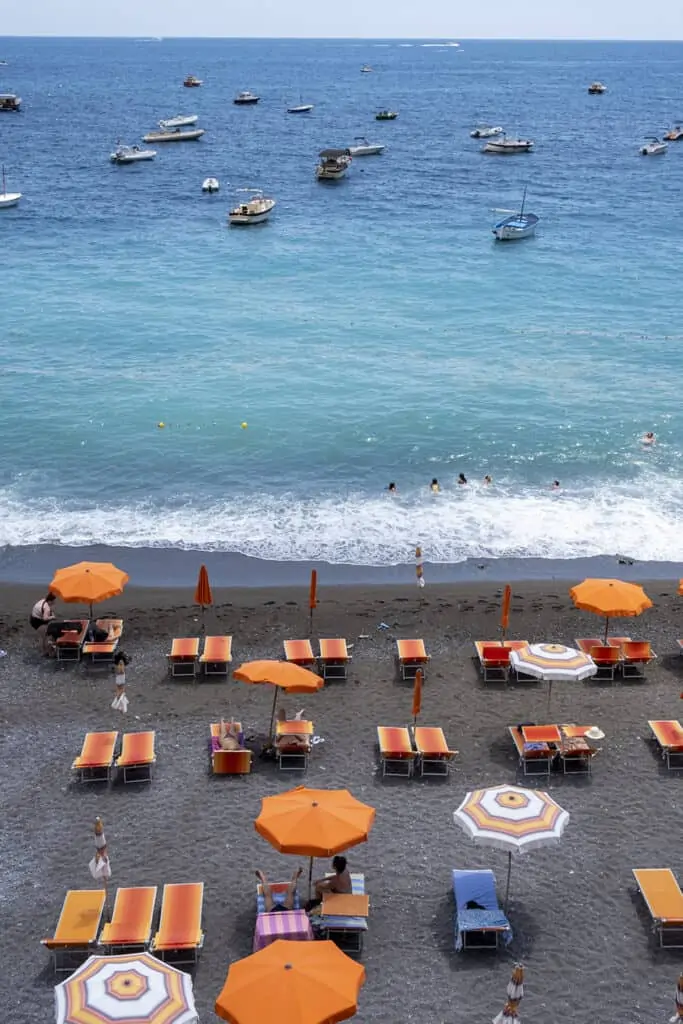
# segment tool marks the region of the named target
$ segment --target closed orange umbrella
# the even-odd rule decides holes
[[[586,579],[580,584],[570,589],[570,595],[576,607],[605,617],[605,643],[607,640],[610,617],[633,617],[639,615],[653,604],[643,589],[639,585],[615,579]]]
[[[679,595],[683,596],[683,579],[679,581],[678,591]]]
[[[279,939],[260,951],[230,965],[224,986],[215,1003],[215,1013],[230,1024],[335,1024],[356,1015],[359,992],[365,980],[365,969],[340,950],[332,941],[303,942]]]
[[[90,616],[92,619],[92,605],[98,603],[121,593],[130,576],[110,563],[86,562],[85,561],[57,570],[54,576],[49,589],[67,603],[86,603],[90,605]]]
[[[347,790],[310,789],[300,786],[292,790],[262,799],[261,811],[254,824],[256,831],[281,853],[309,856],[309,891],[312,874],[313,858],[338,854],[366,840],[376,815],[374,808],[358,800]]]
[[[509,584],[505,586],[503,597],[501,613],[501,627],[504,640],[509,626],[510,609],[511,601],[511,587]]]
[[[421,710],[421,706],[423,679],[423,673],[421,669],[418,669],[415,674],[413,693],[412,713],[414,720],[415,725]]]
[[[309,595],[309,604],[310,626],[312,632],[313,616],[313,612],[317,605],[317,572],[314,568],[311,572]]]
[[[310,671],[292,663],[268,660],[246,662],[233,672],[234,679],[250,684],[272,684],[275,688],[270,727],[271,735],[278,694],[280,689],[293,693],[310,693],[319,690],[324,684],[323,678]]]
[[[202,564],[199,571],[197,583],[194,596],[194,603],[204,608],[213,605],[213,598],[206,566]]]

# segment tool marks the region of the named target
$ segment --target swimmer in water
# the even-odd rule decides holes
[[[556,491],[560,490],[561,486],[559,480],[554,480],[551,486],[551,490]]]
[[[433,478],[431,482],[430,487],[431,492],[435,494],[439,493],[441,489],[437,478]]]
[[[467,480],[464,474],[465,473],[460,473],[458,477],[458,484],[462,486],[467,485]]]
[[[642,436],[641,441],[643,445],[653,446],[656,442],[656,438],[654,432],[648,431]]]
[[[397,494],[397,490],[395,482],[390,482],[387,489],[389,493],[393,494]]]
[[[484,486],[488,486],[492,485],[493,481],[491,475],[487,474],[486,474],[483,481],[484,485]]]

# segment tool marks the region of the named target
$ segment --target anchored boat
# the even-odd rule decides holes
[[[316,177],[320,180],[340,180],[346,173],[352,160],[349,149],[327,149],[320,152],[320,161],[316,169]]]
[[[172,130],[176,128],[180,128],[195,125],[198,119],[198,115],[178,115],[169,119],[158,121],[159,128],[163,130]]]
[[[517,240],[533,235],[539,220],[538,216],[532,213],[525,212],[527,190],[525,187],[520,211],[509,215],[495,225],[492,230],[496,240],[503,241]]]
[[[137,162],[153,160],[157,155],[155,150],[149,149],[142,149],[136,145],[134,146],[128,146],[117,143],[117,147],[115,151],[110,154],[110,161],[117,164],[128,164]]]
[[[5,169],[3,165],[2,170],[2,191],[0,191],[0,209],[12,207],[17,205],[22,196],[22,193],[9,193],[6,189],[6,180]]]
[[[268,219],[277,202],[272,198],[266,197],[261,190],[251,189],[241,189],[240,192],[249,193],[252,197],[229,211],[228,218],[230,225],[241,226],[260,223]]]
[[[351,157],[378,155],[382,153],[386,147],[384,144],[375,144],[369,143],[365,137],[356,137],[355,144],[347,149]]]
[[[192,141],[197,140],[205,134],[205,129],[194,129],[184,130],[180,128],[169,130],[152,131],[142,138],[145,143],[158,143],[188,141]]]

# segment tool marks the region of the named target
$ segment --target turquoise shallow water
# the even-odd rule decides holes
[[[683,141],[663,158],[645,160],[636,152],[645,135],[661,133],[682,116],[683,44],[462,43],[462,47],[349,41],[170,41],[4,40],[0,87],[24,97],[21,115],[0,115],[0,156],[23,203],[0,217],[3,260],[0,312],[0,544],[91,544],[213,548],[263,557],[385,564],[406,561],[418,540],[432,562],[470,557],[572,557],[621,551],[648,560],[683,560],[683,417],[680,406],[683,328],[679,312]],[[116,168],[107,159],[117,138],[136,142],[159,118],[194,111],[208,132],[200,143],[161,148],[154,164]],[[388,146],[382,158],[355,159],[346,180],[330,186],[314,181],[315,154],[324,146],[348,145],[361,133]],[[494,208],[516,206],[525,183],[541,223],[535,240],[496,247],[490,233]],[[225,212],[241,186],[263,187],[279,200],[270,223],[244,232],[226,228]],[[537,141],[533,155],[508,158],[484,156],[468,130],[486,119]],[[263,96],[256,108],[233,107],[234,93],[248,87]],[[201,196],[201,180],[212,173],[224,184],[218,197]],[[283,113],[300,95],[316,109],[304,118]],[[386,105],[401,111],[397,122],[376,124],[373,112]],[[608,94],[590,98],[585,87],[596,77],[608,82]],[[204,79],[201,90],[181,88],[188,71]],[[638,436],[655,429],[658,446],[643,450]],[[426,490],[432,475],[445,486],[436,500]],[[473,482],[466,490],[454,486],[460,470]],[[397,499],[382,492],[391,479],[399,485]],[[485,472],[494,475],[493,489],[478,486]],[[558,495],[548,490],[555,476],[564,486]]]

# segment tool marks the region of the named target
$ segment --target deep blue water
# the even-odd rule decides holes
[[[683,118],[683,44],[463,42],[462,47],[350,41],[162,40],[0,40],[0,90],[22,95],[21,114],[0,114],[0,158],[23,202],[0,215],[2,266],[0,290],[0,544],[60,543],[216,548],[279,559],[314,558],[376,564],[408,560],[418,540],[431,561],[497,556],[567,557],[622,551],[643,559],[683,560],[683,413],[680,400],[683,329],[680,313],[683,141],[661,158],[642,158],[637,147]],[[160,118],[196,112],[207,135],[198,143],[160,147],[155,163],[115,168],[107,159],[117,139],[136,143]],[[349,145],[359,134],[388,145],[382,157],[355,159],[345,181],[326,186],[313,178],[319,148]],[[269,224],[240,231],[226,227],[226,213],[239,187],[262,187],[279,202]],[[542,218],[536,238],[507,246],[492,242],[493,209],[516,207],[527,184],[529,208]],[[482,120],[536,140],[535,153],[512,157],[486,156],[468,131]],[[263,97],[254,109],[233,106],[235,92],[249,88]],[[211,173],[223,184],[219,196],[202,196],[201,181]],[[401,112],[395,123],[375,123],[374,113],[385,105]],[[284,111],[300,97],[316,110],[298,118]],[[605,96],[588,96],[587,84],[598,77],[609,86]],[[658,433],[655,449],[643,449],[638,438],[648,428]],[[205,80],[201,90],[181,87],[187,72]],[[445,488],[435,499],[426,487],[435,475]],[[392,479],[400,490],[393,500],[382,491]],[[454,485],[461,470],[472,481],[467,489]],[[485,473],[493,474],[493,488],[478,485]]]

